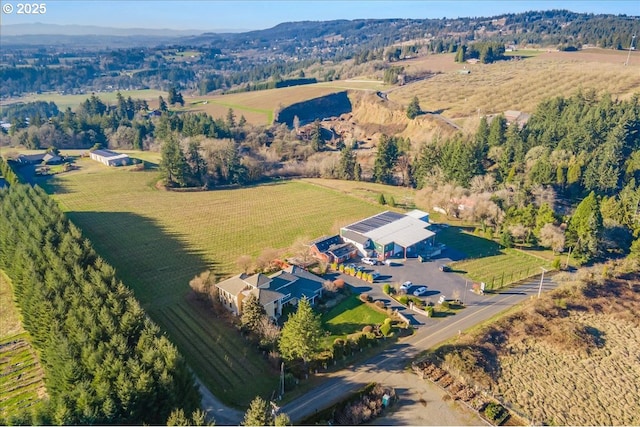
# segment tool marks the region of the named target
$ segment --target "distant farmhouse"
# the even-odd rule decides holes
[[[46,153],[42,153],[29,155],[22,154],[18,156],[17,161],[19,164],[26,165],[38,165],[42,163],[52,165],[59,164],[63,162],[63,158],[56,154],[44,152]]]
[[[125,166],[131,164],[131,158],[127,154],[123,154],[119,153],[109,150],[105,150],[99,149],[90,152],[90,157],[94,160],[104,164],[108,166]]]
[[[440,246],[435,243],[435,232],[430,230],[429,214],[420,210],[414,210],[404,214],[386,211],[342,228],[339,235],[322,237],[310,243],[311,251],[315,257],[324,261],[342,263],[349,259],[357,256],[372,257],[382,260],[389,258],[400,257],[408,258],[421,256],[427,258],[440,254]]]
[[[237,315],[242,315],[242,301],[251,295],[255,295],[270,317],[277,319],[281,316],[283,307],[288,304],[296,305],[300,299],[305,298],[313,305],[322,294],[323,279],[297,266],[292,266],[269,276],[259,273],[250,276],[244,273],[234,276],[215,285],[218,290],[219,299],[226,309]]]

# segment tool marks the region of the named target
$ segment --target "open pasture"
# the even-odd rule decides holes
[[[444,116],[453,119],[473,117],[480,115],[499,113],[509,110],[517,110],[532,113],[541,100],[558,96],[570,96],[580,89],[585,90],[594,89],[598,94],[609,93],[614,97],[626,97],[640,90],[640,56],[637,51],[632,53],[628,66],[623,65],[627,57],[627,52],[590,49],[579,52],[546,52],[522,60],[502,61],[491,64],[464,64],[471,71],[470,75],[457,73],[464,65],[451,61],[455,69],[426,80],[401,87],[388,95],[390,99],[402,105],[408,105],[413,95],[417,96],[424,111],[441,111]]]
[[[3,101],[1,105],[8,105],[14,103],[22,103],[39,101],[54,102],[61,111],[69,107],[74,109],[87,99],[91,97],[92,93],[80,94],[75,95],[54,93],[42,93],[40,94],[33,94],[13,99]],[[126,98],[130,97],[133,99],[141,99],[149,101],[157,100],[160,95],[167,99],[167,93],[162,91],[151,89],[144,90],[125,90],[106,92],[99,92],[93,93],[106,104],[115,105],[117,98],[118,91]]]

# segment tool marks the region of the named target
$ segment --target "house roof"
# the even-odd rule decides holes
[[[367,237],[379,244],[385,245],[393,242],[401,246],[406,247],[411,246],[435,235],[435,233],[425,228],[427,225],[424,221],[408,216],[404,216],[403,218],[366,233]]]
[[[254,287],[261,287],[269,284],[271,280],[269,277],[261,273],[258,273],[244,279],[244,281]]]
[[[62,159],[60,156],[49,153],[47,153],[43,156],[42,160],[45,162],[58,162],[62,160]]]
[[[244,290],[250,286],[244,279],[248,276],[244,273],[243,273],[225,280],[215,285],[220,289],[225,291],[235,296],[239,295]]]
[[[319,252],[326,252],[333,245],[339,244],[343,243],[339,235],[335,235],[331,236],[324,236],[315,240],[310,242],[310,246],[315,246]]]
[[[261,305],[264,306],[279,300],[285,297],[285,295],[279,292],[268,289],[258,288],[254,288],[246,293],[255,295]]]
[[[17,157],[19,161],[24,163],[41,162],[47,153],[40,153],[38,154],[33,154],[29,155],[21,154]]]
[[[337,258],[340,258],[357,250],[356,249],[351,243],[342,243],[344,244],[336,245],[332,245],[327,251]]]
[[[317,294],[322,289],[323,279],[297,266],[291,266],[271,276],[272,282],[270,288],[272,290],[277,290],[282,293],[289,294],[293,297],[300,299],[304,297],[310,298]]]

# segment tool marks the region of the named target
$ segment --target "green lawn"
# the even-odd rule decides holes
[[[437,237],[439,241],[456,250],[465,253],[470,259],[457,262],[450,264],[455,271],[465,274],[472,280],[478,282],[485,282],[488,289],[498,288],[541,272],[540,267],[550,269],[550,261],[531,255],[519,250],[503,248],[496,242],[470,234],[457,227],[449,227],[438,233]]]
[[[465,232],[462,228],[456,227],[448,227],[440,231],[436,236],[437,240],[458,251],[465,253],[469,258],[474,258],[491,256],[501,254],[501,246],[497,243],[491,240],[487,239]]]
[[[345,337],[349,334],[362,331],[363,326],[381,324],[388,317],[383,313],[372,308],[358,299],[357,295],[352,295],[327,312],[323,314],[321,319],[324,329],[330,332],[331,337],[327,339],[327,343],[332,343],[336,338]]]
[[[154,170],[137,171],[107,167],[84,157],[76,162],[79,170],[40,179],[40,184],[51,193],[71,219],[93,243],[98,253],[116,268],[118,276],[132,289],[149,314],[168,334],[181,350],[199,377],[226,403],[245,407],[256,394],[268,397],[278,381],[262,358],[254,349],[245,350],[243,342],[216,319],[209,318],[186,301],[189,280],[206,269],[211,269],[219,278],[239,272],[235,264],[238,257],[245,254],[256,257],[266,248],[287,248],[299,237],[313,238],[336,231],[338,227],[383,210],[380,206],[351,197],[340,192],[300,181],[289,181],[239,189],[202,192],[169,192],[157,190],[154,186],[159,176]]]

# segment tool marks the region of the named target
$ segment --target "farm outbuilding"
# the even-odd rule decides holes
[[[119,153],[109,150],[93,150],[90,154],[91,159],[99,162],[104,164],[108,166],[125,166],[131,164],[131,158],[127,154],[123,154]]]
[[[405,214],[387,211],[341,228],[340,234],[344,241],[353,243],[358,249],[362,256],[373,256],[383,260],[389,258],[401,256],[405,258],[422,256],[430,257],[438,250],[435,241],[435,233],[429,229],[428,213],[416,210]]]

